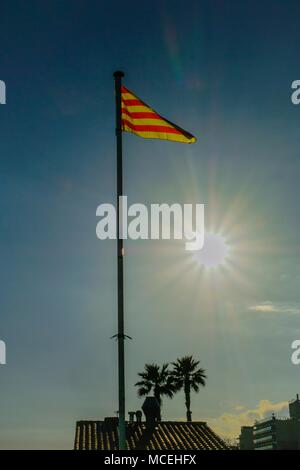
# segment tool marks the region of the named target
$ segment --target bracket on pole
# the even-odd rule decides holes
[[[132,340],[133,338],[127,335],[123,334],[116,334],[111,337],[109,338],[112,339],[128,339]]]

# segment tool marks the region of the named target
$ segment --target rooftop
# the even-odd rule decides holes
[[[126,423],[126,434],[127,446],[129,450],[229,450],[229,448],[222,439],[213,432],[205,422],[184,422],[162,421],[155,423],[155,427],[150,427],[144,422],[138,422]],[[75,450],[118,450],[118,422],[117,418],[106,418],[105,421],[79,421],[76,423]]]

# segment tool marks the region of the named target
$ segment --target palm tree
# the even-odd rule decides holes
[[[175,385],[176,391],[184,389],[185,397],[186,413],[187,421],[192,421],[190,406],[191,404],[191,389],[197,393],[199,392],[200,385],[204,387],[206,377],[204,369],[198,367],[200,361],[195,361],[192,356],[186,356],[181,358],[178,358],[176,362],[172,363],[173,367],[172,376]]]
[[[160,406],[162,405],[162,396],[167,396],[170,398],[172,398],[175,391],[174,382],[172,377],[168,369],[169,364],[163,364],[161,368],[156,364],[146,364],[143,372],[138,373],[138,376],[142,379],[134,385],[138,387],[138,395],[141,397],[147,395],[152,391]]]

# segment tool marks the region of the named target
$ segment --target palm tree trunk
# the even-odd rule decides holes
[[[190,396],[190,385],[189,381],[185,381],[184,390],[185,394],[185,398],[186,412],[187,422],[191,422],[192,420],[192,414],[190,408],[191,403]]]

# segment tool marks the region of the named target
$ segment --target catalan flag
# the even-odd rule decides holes
[[[121,86],[121,113],[122,131],[130,132],[144,138],[152,138],[187,143],[192,143],[196,142],[196,138],[192,135],[175,124],[162,117],[124,86]]]

